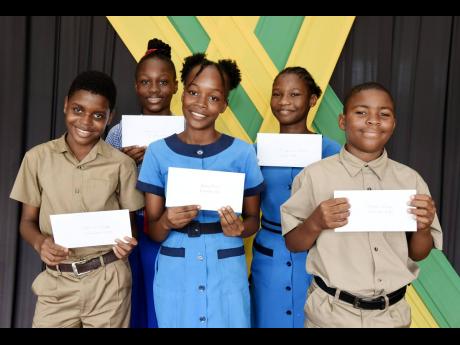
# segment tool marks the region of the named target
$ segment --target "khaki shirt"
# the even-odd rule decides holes
[[[416,279],[419,272],[418,265],[409,258],[406,232],[370,232],[336,233],[332,228],[322,231],[308,254],[306,266],[308,272],[321,277],[328,286],[338,288],[363,297],[375,296],[392,292]],[[367,163],[359,159],[342,148],[339,154],[326,158],[307,167],[300,172],[293,181],[291,197],[281,207],[282,228],[283,236],[296,227],[309,217],[321,202],[333,198],[333,190],[367,190],[415,189],[418,194],[429,194],[429,189],[420,175],[412,169],[388,158],[386,151],[377,159]],[[431,228],[435,248],[442,249],[442,231],[436,215]]]
[[[11,198],[28,205],[39,208],[39,226],[42,233],[48,235],[53,235],[49,215],[56,214],[125,209],[133,211],[143,207],[144,203],[143,194],[135,188],[137,180],[137,169],[134,160],[112,147],[101,139],[82,161],[78,161],[70,150],[65,140],[65,134],[59,138],[37,146],[27,152],[23,160],[10,195]],[[113,246],[98,246],[96,247],[76,248],[71,250],[70,261],[97,256],[110,250]]]

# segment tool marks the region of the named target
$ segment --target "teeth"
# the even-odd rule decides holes
[[[80,135],[78,136],[87,137],[91,135],[91,132],[89,131],[82,130],[78,128],[76,128],[77,132]]]
[[[156,104],[156,103],[160,103],[162,99],[160,98],[155,98],[151,97],[149,98],[148,99],[149,103]]]
[[[199,118],[205,118],[206,116],[202,114],[194,112],[192,112],[192,116],[193,115]]]

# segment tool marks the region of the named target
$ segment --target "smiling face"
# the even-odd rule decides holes
[[[214,124],[219,114],[225,111],[227,104],[225,93],[225,87],[221,75],[215,66],[210,65],[204,68],[198,76],[196,75],[201,66],[194,67],[190,72],[185,81],[184,91],[182,97],[182,108],[187,124],[187,128],[199,130],[207,129],[212,127],[214,130]]]
[[[270,103],[272,112],[279,122],[281,127],[299,125],[302,127],[306,127],[306,118],[310,108],[316,104],[317,96],[311,94],[305,82],[299,78],[299,76],[294,73],[285,73],[278,76],[274,82],[272,90],[271,103]]]
[[[66,125],[68,134],[66,137],[67,142],[71,150],[75,153],[82,150],[91,148],[97,143],[104,132],[107,125],[111,119],[112,115],[110,111],[108,99],[101,95],[95,94],[85,90],[78,90],[69,97],[66,97],[64,107]]]
[[[345,106],[345,114],[339,115],[339,127],[345,131],[347,140],[346,147],[348,151],[364,161],[369,161],[378,158],[381,154],[384,147],[390,138],[395,128],[396,122],[393,102],[388,94],[382,90],[374,89],[366,89],[358,92],[351,97]]]
[[[143,115],[172,115],[170,107],[172,96],[177,92],[178,84],[171,66],[169,63],[159,58],[150,58],[143,61],[139,67],[136,77],[135,89],[140,103],[141,103]]]

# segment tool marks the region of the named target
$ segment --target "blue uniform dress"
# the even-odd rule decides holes
[[[155,312],[152,287],[154,278],[155,268],[155,262],[160,246],[160,244],[150,239],[148,235],[144,233],[144,214],[143,209],[136,212],[135,216],[136,224],[138,231],[138,245],[134,248],[129,257],[132,274],[131,315],[130,328],[157,328],[158,326]],[[122,149],[122,129],[121,122],[110,129],[105,142],[118,149]]]
[[[306,271],[306,260],[307,252],[293,253],[286,248],[284,239],[281,234],[280,206],[291,196],[291,186],[294,178],[303,168],[277,167],[271,167],[265,166],[261,168],[266,188],[261,197],[261,205],[262,213],[261,228],[253,241],[253,256],[251,270],[251,290],[253,306],[253,327],[262,328],[300,328],[304,327],[304,305],[306,301],[306,294],[312,278]],[[339,152],[341,148],[339,144],[323,136],[322,141],[322,158],[330,156]]]
[[[187,229],[188,233],[182,233],[173,228],[162,245],[157,260],[155,277],[153,289],[156,313],[159,327],[250,327],[250,302],[246,263],[243,241],[241,237],[227,237],[222,233],[218,212],[202,210]],[[172,167],[245,173],[244,196],[258,195],[263,189],[263,179],[253,146],[235,138],[223,134],[216,142],[208,145],[192,145],[183,143],[176,134],[150,144],[145,155],[137,186],[142,191],[165,197],[167,189],[168,168]],[[203,228],[214,229],[216,233],[202,234],[193,230]]]

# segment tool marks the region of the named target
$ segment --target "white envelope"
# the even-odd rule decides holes
[[[322,155],[322,134],[299,134],[257,133],[257,152],[258,164],[261,166],[299,167],[303,168],[314,162],[320,160]]]
[[[224,206],[231,206],[236,213],[241,213],[243,201],[245,173],[240,173],[226,172],[209,170],[191,169],[169,167],[168,174],[166,198],[166,207],[182,206],[189,205],[200,205],[202,210],[213,210],[215,211]]]
[[[67,248],[73,248],[116,244],[115,239],[119,239],[123,241],[125,236],[132,237],[129,210],[114,210],[110,211],[88,212],[50,215],[51,224],[55,243]]]
[[[347,198],[351,206],[348,222],[345,226],[335,229],[336,232],[372,232],[370,231],[381,232],[400,231],[411,232],[416,231],[416,220],[412,218],[412,215],[406,211],[411,207],[406,204],[410,201],[410,196],[416,194],[416,190],[338,190],[334,192],[334,198],[344,197]]]
[[[122,115],[122,147],[133,146],[131,145],[147,146],[152,142],[169,136],[175,133],[179,133],[185,130],[185,121],[183,116],[170,116],[166,115],[162,116],[130,115]]]

